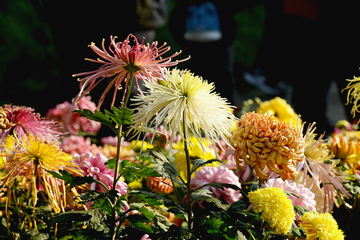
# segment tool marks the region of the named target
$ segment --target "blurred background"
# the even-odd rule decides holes
[[[85,61],[84,57],[93,58],[97,56],[87,47],[92,41],[100,48],[103,37],[107,47],[110,35],[119,36],[118,41],[122,41],[132,31],[131,6],[125,4],[129,2],[137,2],[141,0],[127,1],[101,1],[101,5],[95,1],[84,1],[80,0],[58,4],[43,0],[0,0],[0,104],[6,104],[23,105],[31,107],[44,116],[47,110],[64,101],[70,101],[80,91],[77,79],[72,77],[72,74],[97,69],[97,65]],[[265,9],[263,1],[243,1],[243,4],[226,4],[227,9],[232,13],[231,17],[235,22],[231,47],[231,56],[233,68],[233,85],[224,85],[228,88],[232,89],[234,94],[231,104],[241,106],[242,101],[256,96],[265,101],[275,96],[244,80],[244,73],[253,73],[255,69],[259,45],[264,33]],[[157,28],[154,39],[161,44],[165,42],[171,47],[170,54],[183,50],[178,59],[186,58],[187,51],[183,49],[180,42],[175,39],[177,28],[173,26],[177,19],[170,21],[177,6],[177,0],[167,0],[166,5],[167,18],[164,25]],[[331,85],[329,103],[333,106],[332,111],[327,114],[332,123],[345,117],[343,106],[336,93],[338,90],[335,85]],[[217,67],[223,60],[214,54],[210,60],[209,71]],[[282,96],[291,104],[291,87],[287,87],[285,92]],[[188,69],[189,65],[185,62],[178,67]],[[214,49],[209,48],[206,52],[211,53]]]

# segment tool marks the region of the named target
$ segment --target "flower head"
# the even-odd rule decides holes
[[[98,109],[101,106],[106,95],[112,86],[115,88],[111,105],[114,105],[117,91],[121,88],[122,81],[126,83],[124,89],[125,93],[129,82],[130,73],[134,76],[138,87],[138,79],[145,80],[154,81],[162,76],[162,67],[168,67],[177,65],[180,62],[187,60],[187,59],[174,62],[171,62],[171,58],[178,56],[179,52],[167,57],[162,58],[163,55],[171,49],[165,44],[158,48],[158,42],[154,42],[150,45],[145,45],[144,42],[139,43],[135,36],[130,34],[123,42],[115,42],[116,37],[110,36],[111,45],[109,47],[110,54],[107,52],[104,45],[105,39],[102,43],[102,50],[97,47],[92,43],[89,47],[101,58],[96,60],[92,59],[86,59],[92,62],[98,63],[103,65],[97,70],[76,74],[73,76],[87,76],[80,79],[80,91],[74,102],[76,103],[84,96],[89,93],[100,82],[105,78],[109,77],[113,77],[113,78],[101,96],[98,105]],[[133,38],[134,46],[130,45],[130,38]]]
[[[100,123],[89,119],[85,117],[81,117],[79,113],[75,112],[76,106],[68,101],[56,105],[56,107],[49,110],[46,115],[46,118],[52,120],[56,121],[63,127],[63,131],[71,134],[72,135],[77,135],[81,132],[97,133],[101,127]],[[91,96],[86,96],[79,101],[78,106],[81,109],[88,109],[95,112],[96,107],[95,103],[91,101]]]
[[[352,108],[351,112],[355,118],[356,112],[359,112],[359,105],[358,103],[360,99],[360,77],[355,77],[354,75],[354,79],[347,79],[347,81],[349,81],[348,85],[341,91],[348,90],[347,97],[347,104],[353,102],[354,104]]]
[[[1,106],[0,108],[0,130],[5,130],[11,128],[12,124],[9,120],[7,116],[7,112],[9,112],[9,109],[3,109]]]
[[[197,139],[201,139],[203,133],[205,139],[213,143],[218,142],[221,138],[230,146],[228,139],[230,137],[236,118],[232,113],[232,108],[225,99],[219,97],[219,95],[213,92],[214,88],[213,84],[208,82],[186,70],[182,71],[176,69],[172,70],[165,70],[165,79],[157,82],[145,82],[145,87],[149,90],[147,95],[137,95],[134,100],[139,107],[134,115],[134,122],[133,129],[146,130],[147,126],[153,125],[156,130],[162,124],[168,128],[171,133],[170,143],[172,143],[177,135],[180,134],[182,138],[190,136],[190,131]]]
[[[241,188],[241,186],[239,182],[239,178],[236,176],[234,172],[227,168],[223,166],[215,167],[206,166],[201,169],[195,172],[194,176],[191,180],[191,189],[195,189],[209,183],[225,183],[232,184]],[[239,200],[242,196],[240,192],[235,190],[231,188],[224,188],[224,190],[209,186],[208,186],[202,188],[207,189],[213,193],[214,197],[219,199],[222,198],[230,205],[235,202]]]
[[[94,156],[90,153],[86,153],[80,155],[76,154],[74,157],[75,162],[83,172],[83,176],[91,176],[95,179],[103,183],[108,189],[112,189],[113,185],[114,177],[114,170],[107,167],[106,162],[109,160],[102,153],[98,153]],[[127,193],[127,184],[119,179],[117,189],[121,195]],[[90,189],[95,190],[106,191],[103,187],[95,183],[90,186]]]
[[[303,139],[300,131],[299,131],[289,123],[284,122],[269,114],[265,114],[250,112],[243,115],[241,118],[237,128],[233,133],[232,141],[235,145],[235,159],[238,164],[239,169],[244,168],[241,166],[242,160],[248,165],[253,166],[258,176],[263,179],[268,179],[268,174],[263,170],[267,166],[271,171],[280,175],[283,180],[290,178],[290,179],[294,180],[297,174],[296,167],[297,163],[303,159],[301,159],[304,149],[304,139]]]
[[[65,204],[62,197],[67,194],[63,182],[55,178],[45,170],[58,171],[62,169],[66,170],[71,173],[78,173],[77,167],[70,161],[70,157],[59,148],[57,143],[51,143],[47,142],[39,136],[36,137],[32,135],[24,135],[21,140],[15,136],[13,139],[15,144],[16,145],[11,147],[7,146],[3,146],[6,150],[0,154],[1,157],[6,157],[6,163],[0,168],[4,170],[6,174],[2,181],[4,186],[11,187],[14,179],[18,176],[25,176],[30,181],[32,185],[29,189],[35,207],[37,200],[37,192],[40,188],[44,190],[55,212],[64,211]]]
[[[261,102],[256,112],[267,113],[277,117],[280,120],[285,122],[289,122],[295,127],[299,125],[301,126],[301,120],[298,114],[295,113],[293,109],[286,101],[286,100],[279,97],[276,97],[268,101],[262,102]]]
[[[338,225],[336,221],[330,213],[307,212],[301,217],[300,227],[304,228],[305,232],[307,236],[306,239],[313,240],[339,240],[344,239],[344,235],[342,231],[338,227]]]
[[[313,185],[319,189],[324,192],[325,196],[324,201],[324,211],[331,211],[334,203],[337,204],[336,197],[341,197],[339,193],[343,196],[351,196],[343,186],[344,179],[335,168],[335,163],[326,161],[332,160],[334,156],[328,147],[324,140],[322,134],[316,141],[316,138],[314,123],[308,126],[308,128],[304,137],[305,141],[304,161],[303,161],[297,165],[297,169],[302,171],[302,184],[308,187],[306,175],[310,174],[312,183],[309,187],[311,189]],[[322,184],[322,189],[319,188]],[[329,209],[326,209],[328,205]]]
[[[7,128],[0,128],[0,142],[3,143],[6,138],[11,134],[16,134],[21,139],[25,134],[30,135],[38,136],[47,141],[52,142],[58,142],[61,135],[58,124],[54,121],[45,120],[45,119],[41,117],[39,113],[35,113],[33,108],[21,106],[4,105],[0,121],[6,124]]]
[[[296,194],[296,196],[288,196],[289,199],[291,199],[294,205],[305,207],[309,210],[312,211],[316,210],[316,207],[315,194],[308,189],[308,188],[301,184],[296,184],[295,182],[291,182],[288,180],[283,181],[282,179],[278,178],[272,178],[267,180],[267,181],[264,185],[264,187],[277,187],[282,189],[285,191],[290,192]]]
[[[146,177],[149,179],[146,179],[146,183],[149,188],[150,189],[154,192],[158,194],[168,194],[172,192],[173,190],[173,185],[170,178],[163,179],[165,178],[161,177]]]
[[[261,220],[269,222],[271,227],[275,229],[275,234],[284,234],[288,233],[294,221],[295,217],[294,208],[291,200],[287,198],[287,196],[281,188],[275,187],[269,187],[267,188],[262,188],[255,191],[249,193],[249,200],[254,206],[253,208],[256,213],[260,213],[260,218]]]

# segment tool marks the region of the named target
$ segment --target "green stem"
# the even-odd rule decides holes
[[[114,173],[113,190],[116,190],[117,184],[119,180],[118,175],[120,160],[121,141],[122,135],[123,125],[119,125],[119,132],[118,130],[117,137],[118,139],[116,153],[117,151],[116,157],[115,168]],[[114,201],[112,205],[111,214],[111,224],[110,233],[113,239],[117,238],[116,237],[115,225],[116,223],[116,204],[118,200],[118,197],[115,197]],[[128,88],[126,92],[126,95],[124,103],[122,103],[122,107],[126,107],[127,104],[130,97],[132,84],[134,75],[134,71],[129,71],[130,77],[129,76]]]
[[[184,112],[183,121],[184,141],[184,150],[186,155],[187,173],[187,180],[186,184],[187,192],[187,204],[188,224],[188,230],[190,234],[190,232],[192,228],[192,210],[191,191],[191,171],[190,166],[191,168],[190,157],[188,147],[186,132],[185,119],[185,114]]]

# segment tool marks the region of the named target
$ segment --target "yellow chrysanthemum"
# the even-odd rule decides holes
[[[266,113],[268,113],[274,116],[275,116],[280,120],[285,122],[290,123],[295,127],[297,126],[301,126],[302,123],[300,118],[298,114],[295,113],[292,107],[288,104],[286,100],[279,97],[276,97],[268,101],[262,102],[261,102],[258,107],[257,112]]]
[[[347,79],[347,81],[349,81],[348,85],[341,91],[348,90],[347,97],[347,104],[352,103],[352,101],[354,105],[353,106],[351,112],[355,118],[356,112],[360,112],[359,109],[359,105],[358,103],[360,99],[360,77],[355,77],[354,75],[354,79]]]
[[[281,188],[273,187],[269,187],[265,188],[261,188],[248,194],[249,200],[254,206],[253,208],[256,213],[260,213],[260,219],[269,223],[271,228],[275,228],[275,234],[285,234],[289,232],[293,223],[295,218],[295,214],[293,205],[291,200],[287,196]]]
[[[339,240],[344,239],[343,231],[339,229],[336,221],[330,213],[307,212],[301,217],[300,227],[304,228],[305,232],[307,236],[306,239],[313,240]]]
[[[4,130],[9,129],[12,125],[12,124],[9,120],[7,116],[7,112],[11,111],[8,109],[3,109],[3,107],[0,107],[0,130]]]
[[[130,145],[131,149],[135,149],[134,150],[139,152],[142,151],[147,151],[147,149],[153,149],[154,147],[153,145],[145,141],[138,141],[134,140],[132,141],[131,141]]]
[[[202,147],[200,143],[196,137],[190,137],[190,142],[191,140],[192,145],[189,146],[189,151],[190,159],[192,160],[199,159],[208,160],[215,159],[214,150],[210,148],[209,149],[210,142],[206,140],[202,139],[202,145],[205,147]],[[181,177],[185,180],[187,179],[187,170],[186,155],[184,149],[184,142],[182,141],[177,142],[179,143],[173,144],[173,149],[177,151],[173,163],[177,169]],[[211,164],[206,165],[209,166],[217,166],[221,165],[217,162],[215,162]]]
[[[0,153],[0,157],[6,157],[6,162],[0,169],[5,171],[5,176],[2,178],[3,186],[8,188],[8,198],[7,205],[11,204],[11,189],[13,182],[13,180],[19,176],[25,176],[31,184],[28,186],[29,196],[32,196],[33,204],[35,214],[35,206],[37,202],[37,192],[39,187],[43,189],[48,199],[53,210],[57,213],[65,210],[66,202],[64,196],[67,194],[66,189],[62,181],[53,177],[43,169],[54,171],[56,172],[61,169],[65,169],[71,173],[77,173],[77,166],[71,161],[72,157],[63,152],[56,143],[49,143],[39,137],[35,137],[31,135],[25,135],[20,141],[16,136],[12,138],[14,142],[14,146],[3,146],[6,150]]]
[[[294,127],[289,123],[284,122],[269,114],[265,114],[250,112],[243,115],[242,116],[238,125],[238,128],[234,131],[232,140],[235,146],[235,153],[234,157],[239,168],[243,170],[242,163],[243,160],[247,165],[254,167],[259,178],[268,179],[268,174],[263,170],[266,166],[273,172],[278,173],[283,180],[289,179],[294,180],[297,174],[296,165],[300,160],[301,162],[305,144],[301,132]]]

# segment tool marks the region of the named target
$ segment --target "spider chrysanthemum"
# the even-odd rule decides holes
[[[347,81],[349,81],[348,85],[341,91],[348,90],[347,95],[347,105],[348,103],[352,103],[354,104],[352,108],[351,112],[355,118],[356,112],[360,112],[359,108],[360,92],[360,77],[355,77],[355,75],[353,79],[347,79]]]
[[[307,212],[301,217],[300,227],[304,228],[306,235],[306,239],[313,240],[339,240],[344,239],[344,235],[342,231],[338,227],[338,225],[336,221],[330,213]]]
[[[266,166],[273,172],[278,173],[283,180],[288,179],[295,180],[297,173],[296,166],[299,161],[302,161],[302,157],[304,150],[304,140],[300,131],[298,130],[289,123],[284,122],[269,114],[265,114],[250,112],[242,115],[236,130],[233,133],[232,141],[235,146],[235,159],[239,168],[243,170],[242,163],[243,160],[247,165],[254,167],[257,174],[261,179],[268,179],[268,174],[264,170]]]
[[[0,170],[4,170],[5,175],[2,179],[2,185],[10,190],[13,183],[13,180],[19,176],[24,176],[31,183],[28,188],[29,196],[32,196],[34,211],[37,200],[37,193],[41,187],[47,197],[53,210],[57,213],[65,210],[66,203],[63,198],[67,194],[65,186],[61,180],[55,178],[45,170],[58,171],[62,169],[66,170],[71,173],[77,173],[75,164],[70,161],[70,157],[66,153],[62,152],[57,143],[49,143],[38,136],[24,135],[21,139],[14,137],[14,146],[3,146],[6,150],[0,153],[0,157],[6,158],[5,164],[1,166]],[[8,198],[11,199],[11,191],[8,191]],[[10,204],[11,200],[6,203]]]
[[[302,184],[306,186],[307,177],[308,173],[311,177],[311,184],[309,188],[313,186],[319,188],[317,189],[323,192],[325,196],[324,201],[324,211],[332,211],[334,203],[338,206],[337,198],[342,198],[342,196],[349,197],[351,196],[344,187],[343,183],[345,180],[336,169],[335,162],[330,162],[334,159],[334,154],[330,150],[322,135],[317,140],[316,137],[314,122],[308,126],[308,127],[304,137],[305,141],[304,161],[303,161],[297,165],[297,169],[302,171]]]
[[[175,69],[171,70],[165,69],[165,76],[164,80],[159,80],[156,82],[145,82],[145,86],[149,91],[143,95],[137,95],[133,100],[138,107],[136,112],[133,117],[133,128],[139,131],[146,130],[149,125],[156,129],[162,124],[170,131],[171,135],[170,143],[172,143],[177,134],[181,135],[183,140],[186,134],[186,139],[191,142],[190,137],[190,133],[194,135],[202,146],[202,137],[212,143],[219,142],[219,139],[223,139],[230,146],[228,139],[235,124],[236,118],[232,112],[233,107],[229,105],[228,101],[214,92],[214,85],[186,70],[182,71]]]
[[[97,59],[85,59],[93,62],[98,63],[103,65],[98,69],[93,71],[75,74],[72,76],[76,77],[87,76],[80,79],[80,91],[74,101],[76,103],[93,89],[104,79],[108,77],[113,77],[101,96],[97,107],[100,108],[106,95],[112,86],[114,86],[114,91],[111,105],[114,105],[117,92],[121,87],[122,82],[125,82],[124,91],[126,92],[129,83],[130,73],[132,73],[135,79],[138,88],[139,90],[138,79],[152,81],[156,81],[156,78],[162,77],[162,68],[174,66],[187,59],[176,61],[171,61],[173,57],[179,56],[180,52],[178,52],[170,56],[162,57],[165,54],[170,50],[170,47],[164,44],[158,48],[158,42],[154,42],[150,45],[144,44],[144,40],[140,44],[134,35],[130,34],[123,42],[115,42],[116,37],[111,36],[110,39],[111,43],[109,47],[110,53],[106,51],[104,40],[102,42],[102,49],[99,49],[93,42],[89,47],[101,58]],[[133,38],[133,45],[130,44],[130,38]]]
[[[275,228],[275,234],[285,234],[289,232],[293,223],[295,218],[295,214],[293,205],[291,200],[287,198],[287,196],[281,188],[275,187],[268,187],[266,188],[262,188],[255,191],[249,193],[249,201],[254,205],[253,209],[256,213],[260,213],[260,219],[269,223],[271,228]]]

